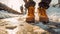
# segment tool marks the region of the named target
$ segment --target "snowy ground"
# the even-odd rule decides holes
[[[48,17],[49,15],[50,23],[46,24],[42,24],[41,22],[34,24],[29,24],[25,22],[26,16],[27,15],[17,15],[10,13],[2,11],[0,11],[0,19],[1,17],[0,22],[0,34],[40,34],[44,33],[49,34],[60,34],[60,12],[59,14],[60,10],[59,12],[60,8],[55,7],[57,8],[51,7],[47,10]],[[37,18],[36,16],[36,20],[38,20],[38,16]],[[37,14],[35,15],[37,16]],[[52,8],[52,9],[51,10],[51,8]],[[2,20],[2,18],[3,18],[3,19]],[[5,19],[4,20],[4,18],[5,18]]]
[[[49,7],[51,8],[47,9],[47,13],[50,20],[56,22],[60,22],[60,8],[58,7]]]

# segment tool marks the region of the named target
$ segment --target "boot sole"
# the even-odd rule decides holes
[[[26,22],[29,23],[35,23],[35,19],[34,18],[31,20],[26,19]]]

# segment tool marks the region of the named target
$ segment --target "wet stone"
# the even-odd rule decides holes
[[[6,29],[12,29],[12,30],[16,28],[18,26],[6,26]]]

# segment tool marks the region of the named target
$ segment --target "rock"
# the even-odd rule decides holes
[[[6,26],[6,29],[14,29],[18,26],[13,26],[9,25],[11,26]]]

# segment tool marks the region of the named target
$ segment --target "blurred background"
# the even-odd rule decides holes
[[[22,0],[0,0],[0,2],[5,4],[10,7],[20,12],[20,6],[23,5],[24,5],[24,1]],[[52,0],[51,5],[59,3],[58,2],[58,0]],[[42,0],[34,0],[37,4]],[[37,7],[37,6],[36,5],[36,7]]]

